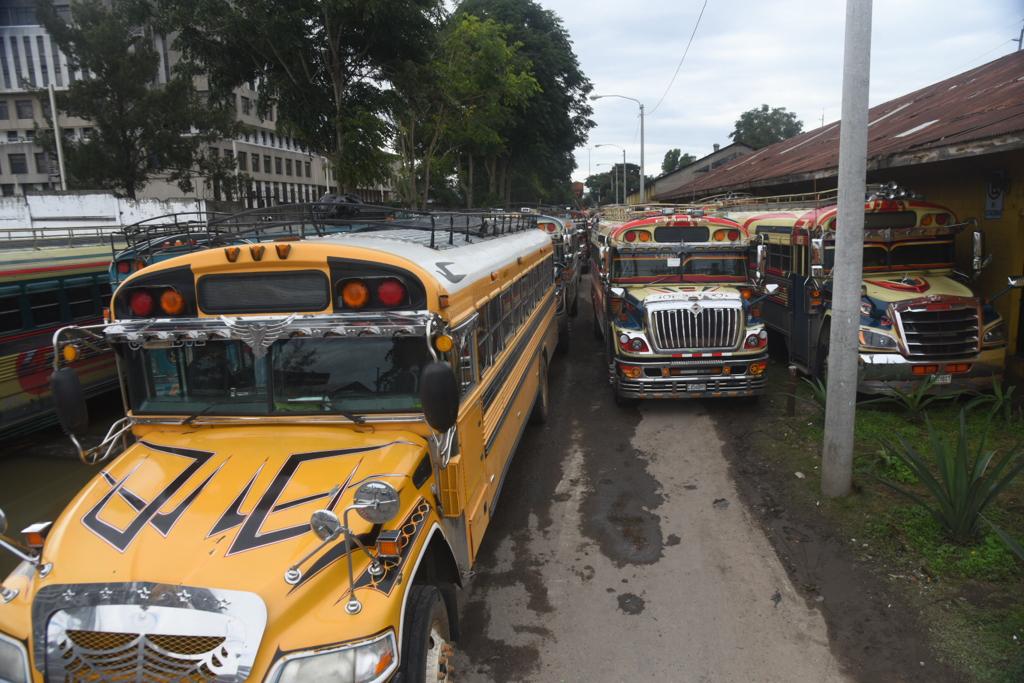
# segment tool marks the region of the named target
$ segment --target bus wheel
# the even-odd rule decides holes
[[[830,337],[830,324],[826,323],[822,327],[820,331],[817,346],[815,362],[815,377],[822,382],[827,384],[827,358],[829,353]]]
[[[549,409],[549,394],[548,371],[548,364],[546,358],[542,358],[540,364],[537,395],[529,419],[530,424],[542,424],[547,421]]]
[[[406,611],[406,630],[404,636],[399,679],[404,683],[426,683],[452,681],[454,651],[451,641],[448,614],[441,592],[434,585],[414,585],[410,589]]]

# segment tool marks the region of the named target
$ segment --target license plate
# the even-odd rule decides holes
[[[952,378],[951,374],[938,374],[933,376],[935,380],[935,384],[940,385],[946,385],[951,383]]]
[[[689,392],[703,392],[707,390],[707,386],[704,382],[699,384],[691,384],[687,385],[686,390]]]

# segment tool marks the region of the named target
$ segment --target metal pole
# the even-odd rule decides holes
[[[822,493],[829,498],[849,494],[851,486],[858,363],[858,336],[862,279],[864,209],[865,196],[872,0],[847,0],[838,183],[838,212],[832,294],[832,312],[827,370],[828,383],[822,470]]]
[[[49,93],[49,98],[52,122],[57,155],[61,190],[66,192],[67,188],[65,165],[62,144],[62,136],[60,127],[58,121],[58,112],[56,106],[55,89],[52,83],[48,87]]]
[[[646,202],[645,191],[644,168],[645,161],[644,152],[644,105],[640,102],[640,179],[639,183],[640,193],[640,203],[642,204]]]
[[[628,186],[626,166],[626,153],[623,147],[623,194],[623,206],[625,206],[627,202],[627,190]]]

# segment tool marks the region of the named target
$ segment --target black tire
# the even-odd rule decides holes
[[[398,678],[403,683],[434,683],[438,681],[450,681],[453,672],[451,639],[448,614],[441,591],[434,585],[415,585],[410,588],[405,615],[406,626],[402,641],[401,662]]]
[[[830,323],[824,323],[821,328],[816,348],[816,356],[814,362],[814,376],[824,383],[827,383],[827,357],[829,353],[830,337]]]
[[[548,418],[550,402],[549,393],[548,370],[548,363],[546,359],[542,357],[540,362],[539,371],[537,395],[529,419],[530,424],[542,424],[546,422]]]

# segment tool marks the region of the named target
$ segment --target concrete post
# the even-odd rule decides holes
[[[827,370],[828,383],[822,470],[822,494],[829,497],[847,495],[851,487],[858,358],[857,350],[862,278],[864,207],[865,196],[872,0],[847,0],[845,36],[838,188],[838,211],[832,293],[832,312]]]

